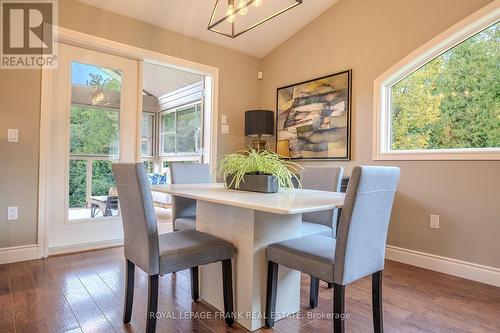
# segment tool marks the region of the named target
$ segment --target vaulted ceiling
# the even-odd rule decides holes
[[[324,11],[339,0],[303,0],[302,4],[245,33],[234,39],[216,34],[206,29],[216,0],[79,0],[80,2],[142,21],[170,30],[261,58],[307,24]],[[266,1],[288,1],[282,0],[264,0],[263,8]]]
[[[203,80],[204,76],[199,74],[158,65],[147,62],[145,62],[143,66],[143,90],[148,94],[159,97],[178,89]]]

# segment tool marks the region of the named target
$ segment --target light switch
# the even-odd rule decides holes
[[[17,220],[18,218],[18,207],[16,206],[12,206],[14,207],[8,207],[7,210],[7,220]]]
[[[8,142],[11,143],[18,143],[19,136],[18,129],[8,129]]]
[[[229,125],[222,125],[221,128],[221,134],[227,134],[225,135],[229,134]]]
[[[223,125],[227,125],[227,115],[223,114],[222,116],[221,114],[221,124]]]

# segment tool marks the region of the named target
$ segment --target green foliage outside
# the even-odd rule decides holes
[[[114,178],[112,172],[112,161],[108,160],[99,160],[97,161],[93,161],[92,180],[92,195],[102,196],[103,195],[108,195],[111,187],[114,187]]]
[[[119,111],[108,109],[73,105],[71,108],[71,114],[70,127],[71,131],[70,142],[70,154],[99,155],[112,158],[114,160],[118,159],[119,139]],[[111,168],[112,162],[109,160],[96,160],[92,161],[80,160],[70,160],[69,185],[69,208],[86,207],[86,189],[87,163],[92,163],[92,191],[91,195],[103,196],[108,195],[110,188],[114,186],[114,180]],[[104,78],[98,74],[90,73],[87,85],[101,87],[113,90],[120,90],[120,82],[113,78]]]
[[[392,87],[392,149],[399,150],[500,147],[500,28],[498,22],[496,24],[475,35],[431,61]]]
[[[89,73],[89,80],[86,82],[88,86],[100,87],[104,87],[108,89],[116,91],[120,91],[121,89],[121,85],[120,81],[114,78],[110,77],[103,77],[102,75],[94,73]]]
[[[86,203],[86,161],[80,160],[70,160],[69,165],[69,208],[85,207]]]
[[[119,146],[119,111],[111,110],[100,108],[96,108],[77,106],[72,106],[71,111],[71,115],[70,126],[71,130],[70,149],[71,154],[81,154],[94,155],[115,156],[118,154]]]
[[[177,152],[195,152],[199,146],[199,135],[198,135],[201,122],[200,115],[199,105],[191,107],[181,110],[177,112],[177,126],[176,130],[177,134]]]

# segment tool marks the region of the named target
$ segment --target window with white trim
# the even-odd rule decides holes
[[[201,114],[201,100],[197,102],[168,110],[161,113],[160,118],[160,156],[175,155],[188,155],[201,156],[201,127],[202,123]]]
[[[374,159],[402,159],[406,157],[418,159],[435,158],[453,159],[500,158],[500,27],[498,19],[500,15],[497,10],[496,17],[489,12],[487,17],[482,16],[474,22],[452,28],[444,36],[440,36],[417,51],[413,59],[406,59],[398,66],[375,81],[375,107],[376,111]]]
[[[146,158],[150,158],[154,157],[154,137],[155,117],[155,113],[151,112],[144,112],[143,110],[141,121],[141,157]]]

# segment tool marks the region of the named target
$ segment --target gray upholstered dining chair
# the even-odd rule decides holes
[[[197,164],[173,163],[170,168],[171,180],[172,184],[201,183],[209,183],[213,180],[211,180],[210,166],[207,164]],[[172,215],[173,231],[195,229],[196,221],[196,200],[175,196],[172,197]]]
[[[327,191],[340,192],[343,174],[344,170],[343,167],[319,167],[314,166],[310,167],[306,167],[302,173],[300,178],[301,184],[304,189]],[[302,215],[301,235],[303,236],[318,233],[331,233],[334,238],[336,234],[336,226],[338,210],[334,209],[332,210],[306,213]],[[317,306],[319,291],[319,279],[312,276],[310,278],[310,288],[311,292],[316,291],[316,294],[310,294],[310,304],[313,308]],[[332,288],[332,284],[328,282],[328,288]]]
[[[229,326],[234,322],[233,311],[232,273],[231,264],[234,249],[232,244],[209,234],[193,230],[186,230],[158,235],[157,225],[151,192],[143,163],[115,163],[112,167],[119,198],[124,232],[124,252],[126,260],[125,295],[123,322],[128,324],[131,319],[134,289],[134,274],[136,265],[148,275],[147,333],[155,332],[156,326],[156,316],[158,301],[158,280],[160,275],[191,268],[191,294],[194,301],[198,301],[198,266],[221,261],[222,265],[222,279],[226,322]]]
[[[274,317],[276,301],[278,265],[283,265],[289,268],[300,271],[325,281],[333,283],[334,287],[334,333],[344,332],[344,310],[345,286],[350,283],[368,275],[372,275],[372,300],[374,332],[383,332],[382,303],[382,273],[384,266],[385,250],[388,228],[394,197],[399,179],[400,171],[397,167],[377,167],[365,166],[353,168],[341,215],[337,238],[336,239],[326,234],[314,234],[273,244],[267,247],[268,269],[268,277],[266,311],[266,326],[270,327],[274,326]]]
[[[301,184],[304,189],[327,191],[340,192],[340,190],[343,174],[343,167],[306,167],[302,173],[300,178]],[[331,210],[307,213],[303,214],[301,232],[302,236],[322,232],[332,232],[334,237],[335,237],[336,228],[335,223],[337,220],[337,209]]]

